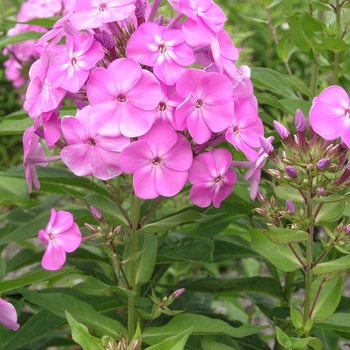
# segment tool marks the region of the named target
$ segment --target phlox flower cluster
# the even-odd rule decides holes
[[[4,63],[6,80],[12,81],[13,87],[18,88],[25,86],[28,82],[27,73],[30,66],[45,53],[47,45],[45,42],[39,43],[34,40],[28,40],[14,44],[8,45],[3,49],[3,54],[10,56]],[[74,7],[74,0],[29,0],[22,3],[20,10],[17,16],[17,22],[27,22],[33,19],[65,15]],[[7,32],[7,36],[11,36],[32,31],[41,33],[45,33],[48,31],[45,27],[29,24],[19,23]],[[53,49],[56,54],[60,51],[60,46]]]
[[[30,81],[24,106],[34,123],[23,144],[26,150],[25,164],[28,184],[38,189],[40,185],[35,170],[35,164],[45,166],[48,161],[37,142],[36,135],[45,140],[50,150],[55,144],[61,147],[61,160],[78,176],[93,176],[105,181],[124,173],[133,175],[135,194],[147,200],[159,196],[173,196],[180,192],[188,180],[193,186],[189,198],[197,205],[205,207],[212,203],[217,207],[232,191],[237,177],[234,173],[231,152],[217,148],[223,142],[227,141],[247,158],[251,166],[257,171],[261,168],[255,165],[261,155],[258,150],[264,126],[258,116],[257,105],[250,79],[250,70],[247,66],[235,67],[240,51],[233,44],[228,33],[223,29],[226,18],[221,8],[213,0],[190,0],[168,1],[175,12],[174,17],[165,19],[157,13],[161,0],[155,0],[152,5],[142,0],[77,0],[72,11],[68,12],[39,42],[47,45],[45,53],[32,65],[29,73]],[[68,99],[73,100],[78,108],[76,115],[59,118],[59,110],[63,102]],[[259,177],[255,175],[255,187]],[[198,176],[199,168],[203,174]]]

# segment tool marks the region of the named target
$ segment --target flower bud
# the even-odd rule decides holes
[[[269,155],[273,153],[274,151],[274,149],[271,143],[265,137],[261,136],[259,136],[260,142],[262,147],[264,151],[265,152]]]
[[[169,299],[175,299],[182,295],[185,290],[185,288],[181,288],[175,291],[170,295]]]
[[[96,221],[101,221],[103,218],[102,213],[95,207],[91,205],[90,207],[90,211],[92,215]]]
[[[321,196],[325,195],[325,189],[323,187],[319,187],[318,189],[317,187],[316,193]]]
[[[286,166],[286,174],[291,178],[295,178],[297,175],[297,169],[293,166]]]
[[[287,139],[290,135],[290,133],[288,129],[282,124],[275,120],[273,122],[275,129],[282,140],[283,140]]]
[[[349,160],[346,166],[346,168],[344,172],[339,178],[334,181],[335,186],[336,185],[339,185],[343,183],[347,180],[349,179],[350,175],[350,162]]]
[[[266,172],[267,173],[271,175],[274,179],[279,180],[280,180],[280,172],[278,170],[274,169],[267,169]]]
[[[257,195],[257,197],[260,203],[265,206],[269,206],[269,203],[267,198],[264,193],[260,190],[258,190]]]
[[[306,119],[304,115],[300,109],[299,108],[296,112],[295,124],[297,132],[302,133],[303,133],[306,131],[307,125]]]
[[[278,204],[274,196],[271,196],[270,202],[272,206],[272,207],[277,208],[278,206]]]
[[[99,232],[96,226],[92,225],[88,223],[84,223],[85,228],[92,233],[97,233]]]
[[[326,170],[328,168],[329,164],[329,159],[325,158],[320,159],[317,163],[317,168],[322,171]]]
[[[262,216],[266,216],[268,213],[268,211],[264,208],[255,208],[254,210],[260,215]]]
[[[350,225],[349,223],[346,227],[345,225],[345,234],[350,234]]]
[[[291,214],[295,213],[296,209],[295,204],[291,201],[290,200],[286,200],[286,209],[289,214]]]

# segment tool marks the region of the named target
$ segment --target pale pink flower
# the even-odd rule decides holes
[[[0,324],[4,325],[6,327],[15,331],[17,331],[18,330],[20,326],[17,322],[17,313],[13,305],[1,298],[0,299]]]
[[[104,24],[126,19],[135,9],[135,0],[76,0],[75,13],[71,16],[70,21],[78,30],[98,28]]]
[[[309,121],[310,125],[314,131],[325,139],[331,141],[341,137],[347,146],[350,147],[350,103],[348,94],[341,86],[330,86],[321,92],[319,96],[315,97],[313,101],[309,116]]]
[[[193,64],[195,60],[192,50],[185,42],[186,36],[180,29],[169,29],[152,22],[148,22],[142,24],[132,35],[127,44],[126,49],[126,53],[128,57],[133,59],[142,64],[152,67],[155,75],[161,80],[168,85],[174,85],[186,68],[186,66]]]
[[[154,75],[148,71],[142,69],[138,63],[131,59],[121,58],[111,63],[107,69],[103,68],[98,68],[92,71],[86,85],[86,90],[88,98],[92,106],[89,113],[92,118],[92,123],[98,133],[112,136],[122,134],[128,137],[137,137],[146,133],[154,123],[156,115],[156,109],[160,100],[160,86],[158,81]]]
[[[40,230],[37,237],[45,244],[46,248],[42,261],[43,268],[50,270],[57,270],[62,267],[66,260],[66,252],[70,253],[76,250],[79,246],[82,240],[82,236],[78,226],[73,220],[73,216],[71,213],[64,211],[56,211],[53,207],[51,210],[51,216],[45,230]]]
[[[135,193],[139,198],[150,199],[158,197],[159,195],[167,197],[173,196],[180,192],[186,182],[188,174],[188,170],[192,163],[192,155],[191,146],[187,139],[182,135],[175,132],[169,125],[160,122],[155,124],[148,133],[138,138],[138,140],[122,150],[120,158],[121,166],[122,170],[128,174],[134,173],[133,182]]]
[[[225,137],[235,148],[243,152],[250,161],[254,161],[257,157],[257,152],[253,149],[260,146],[260,141],[259,136],[264,135],[264,130],[262,121],[258,116],[258,112],[256,107],[252,103],[245,99],[240,99],[235,102],[235,109],[233,119],[231,126],[227,129]]]
[[[191,68],[182,74],[176,86],[178,94],[185,100],[182,103],[176,110],[175,115],[179,130],[185,130],[187,128],[193,139],[197,143],[203,143],[209,140],[213,133],[221,132],[231,125],[233,117],[232,85],[229,79],[224,75],[217,73],[210,73],[197,69]]]
[[[217,148],[201,154],[195,158],[189,172],[188,180],[193,185],[190,192],[190,200],[199,207],[208,207],[213,202],[214,207],[219,208],[222,201],[232,193],[237,177],[234,171],[230,167],[232,159],[232,155],[228,150]]]
[[[68,117],[62,118],[62,132],[65,139],[68,144],[61,152],[61,159],[72,171],[77,176],[93,176],[102,180],[107,180],[121,174],[119,162],[120,151],[129,144],[129,139],[121,135],[112,137],[99,135],[91,124],[91,117],[87,114],[91,106],[88,106],[77,112],[76,117]]]
[[[104,56],[104,52],[100,43],[94,40],[94,36],[91,34],[81,34],[73,36],[68,36],[66,40],[66,47],[55,57],[54,64],[50,66],[47,72],[47,76],[53,88],[60,87],[73,93],[78,92],[88,78],[90,71]]]

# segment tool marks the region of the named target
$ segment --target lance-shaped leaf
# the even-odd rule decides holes
[[[300,230],[294,230],[283,228],[276,227],[272,227],[268,230],[264,231],[264,234],[273,242],[279,244],[298,243],[303,242],[308,240],[309,235],[307,232]]]
[[[332,273],[336,272],[340,272],[346,270],[350,268],[350,255],[348,255],[338,259],[323,263],[319,263],[318,265],[313,268],[313,273],[318,276]]]

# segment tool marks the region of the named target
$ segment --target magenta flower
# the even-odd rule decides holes
[[[46,248],[42,261],[43,268],[49,270],[57,270],[62,267],[66,260],[66,252],[70,253],[78,248],[82,240],[82,236],[78,226],[73,220],[73,216],[71,213],[64,211],[56,211],[53,207],[51,210],[51,216],[45,230],[40,230],[37,237],[45,244]]]
[[[66,91],[61,88],[53,88],[50,83],[46,75],[47,71],[53,60],[53,56],[45,54],[30,67],[29,76],[31,81],[28,87],[26,95],[26,100],[23,106],[25,110],[27,110],[30,117],[37,118],[42,112],[51,112],[59,106],[65,95]]]
[[[61,158],[59,156],[53,157],[46,157],[45,152],[42,146],[39,141],[39,137],[35,133],[33,127],[25,130],[23,137],[24,158],[23,163],[25,169],[25,173],[26,181],[29,187],[29,192],[32,193],[32,184],[34,183],[35,188],[38,189],[40,188],[40,184],[38,178],[36,169],[36,165],[46,167],[49,162],[57,160]]]
[[[62,132],[68,144],[61,152],[61,159],[72,171],[76,176],[88,176],[92,175],[102,180],[107,180],[121,174],[119,162],[120,151],[129,144],[129,139],[121,135],[112,137],[99,135],[91,124],[91,118],[88,114],[90,106],[88,106],[77,112],[76,117],[68,117],[62,118]]]
[[[228,141],[237,149],[243,152],[250,161],[254,161],[257,157],[257,152],[253,149],[260,146],[260,141],[259,136],[264,135],[264,130],[262,121],[258,116],[258,112],[256,107],[246,99],[240,99],[235,102],[235,109],[232,123],[225,136],[227,141]]]
[[[4,326],[13,330],[16,331],[18,330],[20,326],[17,322],[17,313],[13,305],[1,298],[0,299],[0,324],[4,325]]]
[[[338,86],[330,86],[321,92],[320,95],[314,98],[312,106],[310,110],[309,119],[309,123],[314,131],[325,139],[331,141],[341,137],[347,146],[350,147],[350,103],[348,95],[342,87]]]
[[[187,128],[194,141],[199,144],[204,143],[210,139],[213,133],[221,132],[230,126],[232,122],[233,116],[232,84],[226,76],[218,73],[210,73],[197,69],[190,69],[183,73],[177,83],[177,92],[184,100],[180,106],[176,110],[175,115],[179,130],[185,130]]]
[[[135,0],[77,0],[76,2],[74,14],[70,17],[70,21],[78,30],[98,28],[104,24],[126,19],[135,9]]]
[[[230,167],[232,159],[231,154],[227,149],[212,149],[208,152],[198,155],[194,160],[189,172],[188,180],[193,185],[190,192],[190,200],[199,207],[208,207],[213,202],[214,207],[219,208],[222,201],[232,193],[237,177],[235,173]]]
[[[122,134],[128,137],[137,137],[143,135],[150,129],[154,122],[156,114],[156,109],[160,100],[160,86],[158,81],[154,75],[148,71],[142,69],[134,60],[128,59],[118,59],[110,64],[107,69],[103,68],[96,68],[91,74],[87,82],[86,92],[89,100],[92,106],[89,113],[92,119],[93,125],[99,134],[112,136]]]
[[[156,24],[152,22],[148,22],[142,24],[132,35],[127,44],[126,49],[126,53],[128,57],[133,59],[142,64],[152,67],[155,75],[161,80],[168,85],[173,85],[185,70],[187,65],[193,64],[195,60],[192,49],[185,43],[186,36],[180,29],[169,29]]]
[[[66,40],[66,46],[56,57],[53,65],[48,68],[47,76],[53,88],[60,87],[74,93],[79,91],[88,78],[90,71],[96,64],[100,60],[104,57],[104,52],[100,43],[94,40],[94,36],[91,34],[81,34],[73,36],[68,36]]]
[[[141,198],[146,199],[151,199],[160,196],[170,197],[179,193],[185,184],[188,176],[188,170],[192,163],[192,156],[191,145],[184,136],[175,132],[169,125],[160,122],[155,124],[148,133],[142,136],[135,142],[123,149],[120,158],[122,171],[128,174],[134,173],[133,183],[136,195]]]

